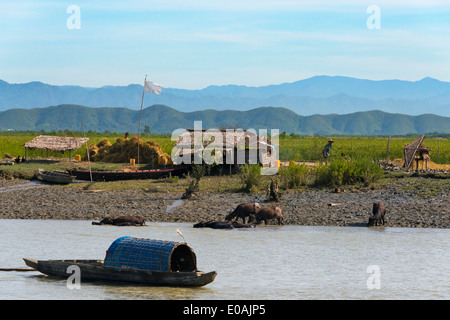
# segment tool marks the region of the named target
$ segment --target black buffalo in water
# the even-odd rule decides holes
[[[125,226],[141,226],[145,225],[145,221],[142,217],[136,216],[120,216],[116,218],[105,218],[99,222],[92,222],[93,225],[106,225]]]
[[[386,224],[385,216],[386,212],[386,208],[382,202],[377,202],[373,204],[372,216],[370,218],[369,216],[368,226],[378,226],[379,224],[384,225]]]
[[[245,224],[235,221],[231,223],[222,221],[215,221],[211,220],[209,221],[204,222],[200,222],[198,223],[193,225],[194,228],[202,228],[206,227],[216,229],[225,229],[244,228],[252,228],[255,226],[251,224]]]

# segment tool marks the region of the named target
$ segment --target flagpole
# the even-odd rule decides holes
[[[139,170],[140,159],[139,150],[140,132],[140,126],[142,111],[144,97],[145,89],[145,84],[147,76],[147,74],[145,77],[143,91],[141,103],[140,114],[139,118],[138,131],[138,157],[137,161],[138,163],[138,168]]]

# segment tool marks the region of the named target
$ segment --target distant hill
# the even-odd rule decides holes
[[[386,135],[390,133],[394,135],[413,133],[424,133],[433,132],[450,133],[450,117],[445,117],[429,114],[414,116],[388,113],[381,111],[368,111],[340,115],[336,114],[324,115],[301,116],[286,108],[264,107],[243,111],[228,110],[224,111],[212,110],[189,112],[181,112],[163,105],[153,105],[142,110],[141,131],[148,124],[151,128],[152,133],[170,133],[179,128],[191,129],[195,121],[201,121],[204,129],[216,128],[271,129],[278,129],[283,132],[308,135],[309,134],[335,135],[339,134],[362,135]],[[138,128],[139,111],[125,108],[93,108],[77,105],[61,105],[42,108],[28,109],[13,109],[0,112],[0,130],[32,130],[39,131],[66,130],[82,130],[81,125],[82,120],[86,130],[102,132],[107,131],[136,133]]]
[[[336,76],[317,76],[290,83],[257,87],[241,86],[236,85],[210,86],[200,90],[190,90],[170,88],[163,88],[161,95],[145,94],[145,105],[156,104],[168,105],[179,111],[188,112],[208,109],[223,110],[239,110],[243,111],[265,106],[281,107],[289,109],[300,115],[324,114],[337,113],[341,114],[362,111],[379,110],[391,113],[399,113],[413,115],[428,113],[444,116],[450,116],[450,82],[445,82],[430,78],[425,78],[419,81],[385,80],[378,81]],[[98,88],[88,88],[76,86],[57,86],[36,82],[20,84],[11,84],[0,80],[0,111],[15,108],[31,109],[63,104],[74,104],[92,107],[123,107],[137,111],[140,107],[143,87],[139,84],[131,84],[127,86],[106,86]]]

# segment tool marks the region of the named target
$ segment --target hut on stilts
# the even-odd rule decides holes
[[[28,154],[28,150],[33,149],[37,149],[53,151],[62,152],[69,151],[69,160],[71,160],[72,155],[72,151],[79,149],[85,143],[90,139],[88,138],[68,137],[50,136],[40,135],[29,141],[24,144],[25,150],[25,160],[27,160]]]
[[[422,161],[422,170],[425,164],[425,170],[428,170],[428,162],[430,159],[429,152],[434,150],[422,144],[425,138],[424,134],[411,143],[407,144],[403,150],[404,154],[404,166],[407,170],[414,169],[414,162],[416,162],[416,170],[419,170],[419,162]]]

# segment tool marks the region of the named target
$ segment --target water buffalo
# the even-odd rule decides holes
[[[193,225],[194,228],[200,228],[207,227],[215,229],[225,229],[244,228],[254,228],[254,225],[248,224],[243,224],[236,221],[232,222],[232,223],[221,221],[215,221],[209,220],[211,221],[204,222],[200,222],[196,224]]]
[[[385,226],[386,222],[385,219],[386,209],[383,203],[381,202],[377,202],[373,204],[372,216],[370,217],[369,218],[368,226],[376,226],[380,224]]]
[[[255,219],[257,224],[264,220],[265,224],[269,223],[267,221],[271,219],[277,219],[279,225],[283,224],[284,217],[282,214],[282,210],[280,207],[274,206],[270,206],[272,207],[267,207],[263,208],[256,212],[256,214],[252,214],[249,218],[249,223],[253,222]]]
[[[145,220],[142,218],[138,216],[120,216],[116,218],[105,218],[99,222],[92,222],[93,225],[106,225],[125,226],[141,226],[145,225]]]
[[[194,228],[202,228],[207,227],[215,229],[232,229],[233,227],[230,222],[216,221],[211,220],[209,221],[204,222],[200,222],[198,223],[193,225]]]
[[[249,215],[254,214],[262,207],[258,204],[260,203],[247,203],[239,204],[234,211],[230,212],[225,218],[225,221],[231,221],[234,217],[237,222],[238,218],[242,218],[243,223],[245,224],[245,218],[251,216]]]

